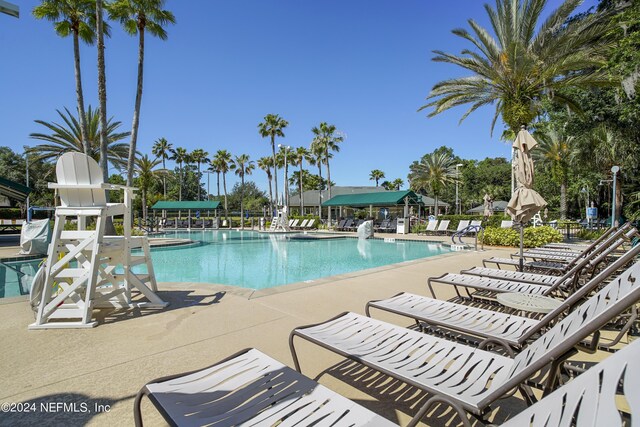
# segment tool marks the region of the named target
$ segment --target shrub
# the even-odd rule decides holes
[[[557,230],[548,226],[542,226],[540,227],[526,227],[524,230],[524,247],[538,247],[553,242],[561,242],[563,238],[562,234]],[[483,244],[495,246],[519,246],[520,238],[519,231],[515,229],[504,229],[497,227],[486,227],[480,237]]]
[[[581,239],[590,240],[594,240],[600,237],[604,232],[608,230],[609,229],[605,228],[597,230],[591,230],[582,228],[577,234],[577,237]]]

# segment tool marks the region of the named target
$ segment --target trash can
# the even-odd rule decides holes
[[[408,234],[409,232],[409,222],[408,218],[398,218],[397,221],[397,233],[400,234]]]

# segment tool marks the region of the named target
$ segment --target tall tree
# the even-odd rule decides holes
[[[371,171],[369,176],[369,180],[375,181],[377,188],[379,185],[379,180],[385,178],[385,174],[382,170],[376,169],[375,169]]]
[[[273,177],[272,173],[273,163],[273,158],[267,156],[257,159],[257,167],[264,171],[267,176],[268,180],[269,190],[269,210],[271,216],[273,213],[273,204],[272,181]]]
[[[181,147],[177,147],[173,152],[171,159],[178,163],[179,167],[179,201],[182,201],[182,195],[184,175],[184,163],[188,163],[189,159],[189,154],[185,148]]]
[[[438,200],[444,189],[448,185],[455,182],[457,178],[454,163],[452,158],[445,154],[439,154],[434,153],[423,156],[420,162],[413,162],[410,167],[409,180],[411,188],[417,191],[429,191],[429,194],[433,196],[435,200],[434,206],[436,215],[438,212]]]
[[[162,138],[157,139],[152,148],[152,154],[157,158],[161,159],[163,168],[166,172],[166,160],[170,159],[172,154],[172,144],[168,142],[166,138],[162,137]],[[164,192],[163,195],[165,200],[167,197],[167,191],[166,174],[164,174],[163,179],[163,188]]]
[[[291,155],[293,164],[299,166],[298,184],[298,188],[300,200],[300,215],[303,215],[304,210],[303,171],[303,165],[305,160],[309,160],[311,156],[309,150],[302,146],[296,148]]]
[[[103,0],[96,0],[96,22],[97,44],[98,91],[99,105],[100,139],[100,165],[103,171],[104,182],[108,181],[108,164],[107,160],[108,150],[108,132],[107,109],[106,69],[104,51],[105,47],[104,43],[105,27],[103,20]],[[113,225],[108,222],[106,226],[113,229]],[[114,229],[108,231],[116,231]]]
[[[244,193],[245,175],[251,175],[255,167],[254,162],[250,160],[249,155],[243,154],[235,157],[232,161],[230,168],[234,170],[235,174],[241,178],[241,213],[241,220],[240,218],[241,229],[244,229]]]
[[[207,170],[212,173],[216,173],[217,196],[218,200],[220,196],[220,168],[216,161],[215,162],[215,158],[213,158],[208,160],[209,166]]]
[[[539,146],[533,151],[533,155],[543,163],[548,165],[550,169],[552,178],[560,187],[560,219],[567,219],[567,190],[569,170],[575,149],[574,144],[575,138],[572,136],[566,136],[562,130],[552,128],[535,134]]]
[[[391,182],[392,187],[397,191],[400,191],[401,187],[404,185],[404,181],[400,178],[398,178]]]
[[[332,157],[331,152],[339,152],[340,149],[339,144],[344,141],[344,137],[337,130],[335,125],[331,125],[322,121],[318,127],[313,127],[312,131],[318,144],[324,149],[324,159],[327,171],[328,195],[328,199],[331,199],[331,188],[330,165],[329,159]],[[328,222],[331,223],[331,207],[328,210]]]
[[[28,151],[34,156],[34,160],[43,161],[55,161],[63,154],[71,151],[84,152],[101,164],[100,157],[101,153],[100,138],[99,112],[89,106],[85,116],[88,122],[86,139],[89,151],[85,152],[85,145],[82,141],[80,120],[75,118],[69,110],[65,108],[66,115],[57,109],[58,114],[65,124],[35,120],[35,122],[47,128],[52,133],[30,133],[30,138],[47,142],[33,147]],[[114,122],[112,117],[107,121],[107,161],[119,168],[124,167],[129,145],[120,141],[128,136],[129,132],[116,132],[122,122]]]
[[[146,32],[163,40],[167,40],[167,33],[163,26],[175,23],[175,16],[169,11],[163,9],[165,0],[115,0],[108,6],[109,14],[111,19],[120,21],[126,32],[133,36],[138,35],[138,58],[136,94],[131,135],[131,142],[128,160],[127,177],[127,186],[132,184],[138,132],[140,111],[143,88],[145,37]]]
[[[76,89],[77,109],[79,120],[81,141],[84,147],[83,152],[89,155],[90,147],[87,141],[87,129],[80,62],[79,40],[91,45],[95,40],[95,2],[91,0],[70,0],[65,1],[45,0],[33,9],[34,18],[48,20],[54,22],[54,29],[59,36],[66,37],[71,34],[73,39],[74,67]]]
[[[190,156],[191,161],[197,164],[198,180],[201,180],[201,164],[209,162],[207,157],[209,153],[201,149],[195,149]],[[201,188],[202,187],[198,186],[198,200],[201,200]]]
[[[214,161],[217,166],[222,174],[223,180],[224,202],[225,218],[228,222],[228,199],[226,183],[226,173],[230,170],[230,166],[232,159],[231,153],[226,150],[218,150],[214,156]]]
[[[326,153],[325,148],[321,140],[315,137],[312,142],[309,150],[311,154],[309,161],[310,165],[316,165],[318,168],[318,175],[319,179],[317,188],[319,195],[318,215],[322,220],[322,191],[324,188],[322,176],[322,166],[325,161],[325,155]]]
[[[263,122],[259,123],[258,127],[259,133],[263,138],[269,137],[271,145],[274,165],[274,177],[275,199],[276,205],[278,198],[277,171],[277,163],[275,145],[275,137],[285,137],[283,130],[290,124],[287,121],[276,114],[267,114],[264,118]]]
[[[153,169],[161,162],[160,159],[150,159],[146,154],[136,159],[137,180],[137,184],[141,191],[142,195],[142,202],[143,220],[146,222],[148,214],[147,211],[147,196],[149,191],[157,180],[159,180],[159,171]]]
[[[577,109],[567,90],[573,88],[580,88],[611,84],[611,79],[602,71],[613,39],[610,35],[611,21],[609,14],[599,13],[566,23],[581,2],[580,0],[566,0],[557,9],[549,12],[547,20],[540,22],[547,0],[496,0],[495,7],[485,6],[494,36],[472,19],[467,20],[473,34],[464,29],[455,29],[452,33],[471,43],[475,49],[465,49],[460,56],[437,50],[433,61],[453,64],[472,72],[471,76],[450,79],[437,83],[427,98],[432,101],[419,109],[434,107],[428,116],[433,116],[458,105],[472,104],[461,120],[480,107],[492,104],[496,107],[492,131],[499,116],[515,134],[522,125],[529,126],[543,111],[543,99]]]

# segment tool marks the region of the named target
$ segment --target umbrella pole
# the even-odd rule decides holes
[[[520,226],[520,250],[519,267],[519,271],[524,271],[524,263],[523,250],[524,244],[523,246],[524,235],[523,231],[524,229],[524,225],[521,221]]]

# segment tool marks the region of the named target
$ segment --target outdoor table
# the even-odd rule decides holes
[[[533,294],[511,293],[501,293],[497,295],[497,299],[500,304],[518,310],[540,313],[549,313],[560,306],[561,302],[553,298],[545,296]]]

